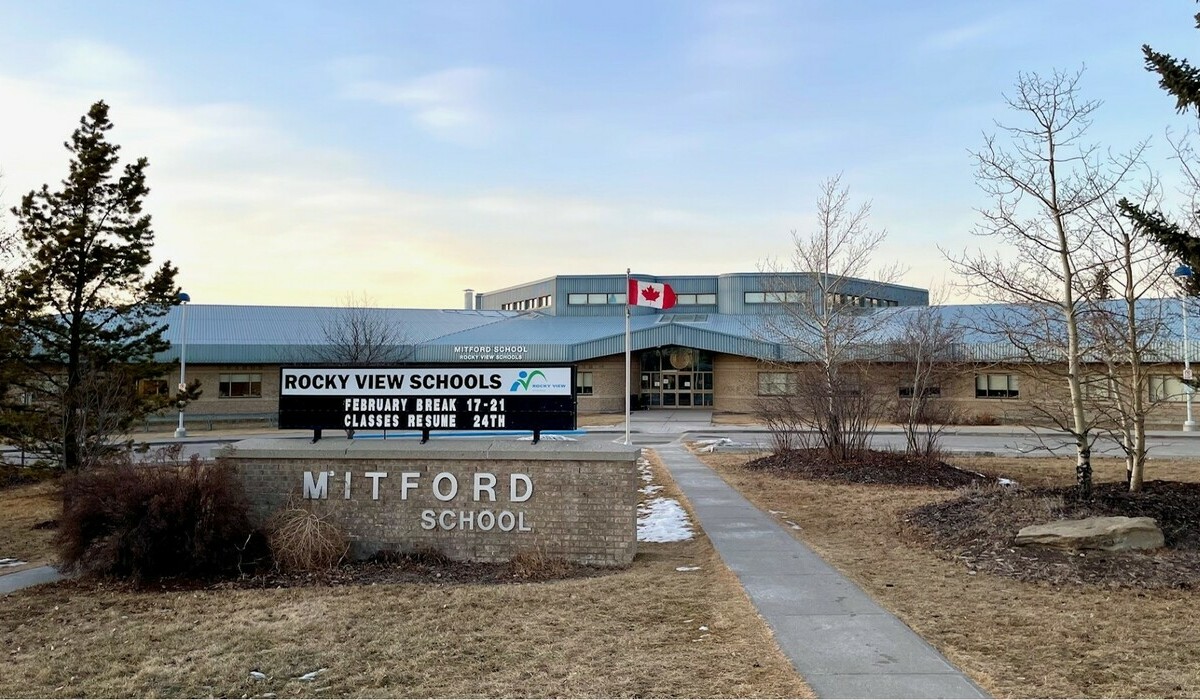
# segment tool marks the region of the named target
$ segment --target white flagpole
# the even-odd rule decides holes
[[[631,305],[634,300],[628,298],[629,283],[631,270],[627,268],[625,285],[627,298],[625,308],[625,384],[626,388],[625,395],[625,444],[630,445],[630,429],[631,395],[632,388],[631,379],[631,336],[630,327]]]

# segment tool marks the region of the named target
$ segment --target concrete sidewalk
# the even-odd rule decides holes
[[[756,607],[773,631],[780,646],[819,697],[980,698],[988,696],[925,641],[780,526],[773,518],[760,511],[679,443],[654,448],[690,502],[698,520],[728,567],[736,574]]]
[[[51,566],[41,566],[16,572],[0,575],[0,595],[5,595],[24,588],[62,580],[64,576]]]

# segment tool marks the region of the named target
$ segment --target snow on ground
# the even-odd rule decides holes
[[[675,499],[660,497],[638,506],[638,542],[673,542],[691,539],[693,533],[687,513]]]
[[[0,558],[0,568],[14,567],[23,565],[27,563],[27,562],[14,558]]]
[[[640,502],[638,509],[637,537],[639,542],[673,542],[691,539],[693,534],[689,516],[676,499],[664,497],[658,497]],[[647,498],[661,490],[663,486],[653,483],[654,477],[650,462],[642,457],[638,457],[639,474],[644,485],[639,491]]]

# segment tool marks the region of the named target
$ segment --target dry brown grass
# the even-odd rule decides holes
[[[641,545],[632,567],[592,578],[509,585],[411,584],[250,590],[140,592],[72,582],[18,592],[0,601],[0,643],[7,652],[0,680],[0,697],[141,696],[189,697],[275,694],[286,696],[511,697],[786,697],[811,696],[703,534],[689,542]],[[308,683],[296,678],[321,668],[327,669]],[[251,670],[266,674],[268,680],[253,680]]]
[[[1074,457],[965,457],[952,456],[948,461],[960,467],[1016,479],[1022,486],[1066,486],[1074,483]],[[1168,458],[1149,458],[1145,470],[1145,480],[1170,480],[1188,482],[1200,482],[1200,454],[1196,459]],[[1120,458],[1104,457],[1093,459],[1094,481],[1099,482],[1125,481],[1125,462]]]
[[[969,572],[965,565],[939,556],[907,533],[901,519],[906,511],[930,501],[954,497],[954,493],[924,489],[852,485],[786,479],[773,474],[742,469],[746,455],[717,454],[701,456],[761,508],[779,511],[802,528],[794,533],[903,620],[994,695],[1017,697],[1200,697],[1200,629],[1193,623],[1200,592],[1172,590],[1144,592],[1088,586],[1055,587]],[[1042,460],[974,458],[952,461],[985,472],[1006,474],[1020,481],[1070,482],[1073,473],[1070,461],[1045,464]],[[1158,459],[1148,470],[1148,478],[1196,478],[1200,461]],[[1123,475],[1123,466],[1106,462],[1098,467],[1098,479]]]
[[[9,573],[53,562],[56,558],[53,542],[55,529],[34,529],[35,525],[58,518],[61,510],[61,498],[57,480],[0,489],[0,558],[15,558],[28,562],[25,566],[2,569],[0,573]]]

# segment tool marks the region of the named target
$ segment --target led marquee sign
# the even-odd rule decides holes
[[[477,431],[482,430],[511,430],[534,431],[536,440],[541,430],[571,430],[575,428],[576,408],[572,367],[400,367],[394,368],[330,367],[281,368],[279,411],[280,429],[333,429],[421,431],[426,439],[431,430]]]

